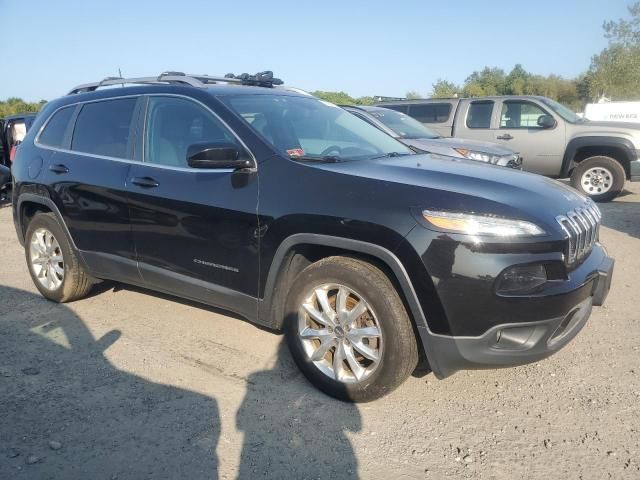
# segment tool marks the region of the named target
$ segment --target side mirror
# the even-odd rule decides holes
[[[254,166],[252,161],[244,150],[234,144],[225,142],[219,142],[215,143],[202,143],[190,145],[187,150],[187,163],[191,168],[210,169],[237,169],[250,168]]]
[[[544,114],[546,115],[540,115],[537,120],[537,125],[545,129],[549,129],[555,127],[557,123],[555,119],[550,115]]]

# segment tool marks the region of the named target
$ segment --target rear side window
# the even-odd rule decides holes
[[[124,98],[84,104],[79,114],[76,122],[71,149],[80,152],[118,158],[126,158],[133,113],[138,98]]]
[[[442,103],[438,104],[411,105],[409,111],[410,116],[423,123],[444,123],[448,120],[452,107],[452,105],[448,103]]]
[[[61,148],[65,146],[65,135],[76,106],[72,106],[63,108],[54,113],[47,123],[38,140],[40,144],[48,146]]]
[[[397,111],[407,114],[409,109],[408,105],[395,105],[379,104],[378,106],[391,109]]]
[[[488,129],[491,125],[491,119],[494,103],[491,101],[482,101],[480,102],[472,102],[469,107],[466,120],[466,126],[469,128]]]

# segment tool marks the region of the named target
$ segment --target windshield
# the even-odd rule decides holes
[[[388,109],[379,109],[366,112],[395,132],[402,138],[410,139],[427,138],[439,138],[438,134],[424,126],[423,124],[403,113]]]
[[[548,106],[555,112],[568,122],[573,123],[584,121],[584,120],[571,110],[567,107],[559,103],[547,98],[543,98],[542,101],[544,104]]]
[[[321,159],[329,157],[339,160],[357,160],[385,156],[412,154],[411,150],[395,139],[339,107],[313,97],[261,94],[231,96],[226,99],[227,104],[236,112],[257,132],[282,153],[292,158],[316,158]]]

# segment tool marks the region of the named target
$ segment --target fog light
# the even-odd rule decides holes
[[[496,288],[497,294],[520,294],[529,293],[546,283],[547,279],[546,270],[544,265],[536,264],[538,265],[523,265],[513,266],[506,269],[499,276]]]

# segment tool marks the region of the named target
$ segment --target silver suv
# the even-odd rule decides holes
[[[430,153],[450,157],[484,162],[490,164],[512,168],[521,169],[521,160],[519,154],[509,148],[496,143],[456,138],[446,138],[409,116],[395,110],[372,106],[343,106],[344,109],[355,115],[407,145],[420,153]]]
[[[411,116],[443,136],[458,137],[486,141],[498,141],[518,151],[522,157],[524,170],[556,178],[570,177],[572,186],[597,201],[608,201],[617,196],[623,189],[625,180],[640,181],[640,125],[620,122],[595,122],[581,118],[568,108],[546,97],[534,96],[500,96],[479,98],[411,100],[381,103],[377,105],[399,111]]]

